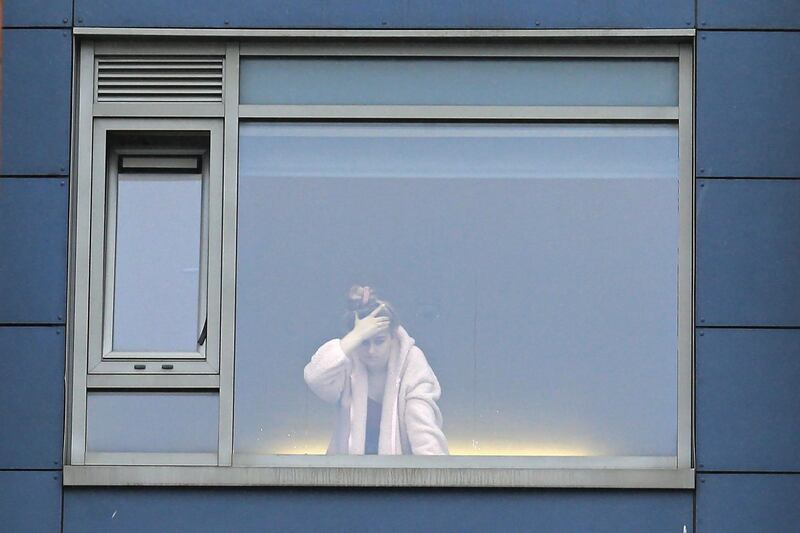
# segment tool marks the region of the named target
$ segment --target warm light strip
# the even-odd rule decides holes
[[[506,456],[543,457],[582,457],[606,455],[586,448],[553,444],[537,444],[488,442],[479,444],[466,441],[451,441],[449,445],[451,456]],[[285,446],[275,449],[266,449],[258,451],[258,455],[325,455],[328,445],[327,441],[305,441],[289,446]]]
[[[604,455],[585,448],[553,445],[493,442],[473,445],[466,442],[450,442],[450,455],[481,456],[521,456],[536,457],[540,456],[555,457],[579,457]]]

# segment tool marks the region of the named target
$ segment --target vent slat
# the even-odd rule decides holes
[[[112,87],[114,88],[101,89],[99,94],[139,94],[143,95],[148,94],[174,94],[178,95],[183,94],[215,94],[217,90],[194,87],[136,87],[132,89],[127,89],[119,87]]]
[[[125,63],[134,63],[138,64],[145,63],[168,63],[175,62],[186,63],[201,62],[210,63],[214,62],[222,64],[223,58],[188,56],[146,56],[126,57],[121,56],[112,58],[98,58],[99,64],[108,63],[120,64]]]
[[[95,71],[97,101],[166,102],[222,102],[223,92],[224,59],[220,57],[163,55],[165,56],[148,56],[98,57]]]
[[[148,81],[131,79],[126,81],[125,80],[105,81],[103,87],[145,87],[152,86],[175,87],[191,86],[192,87],[208,87],[221,88],[223,83],[213,80],[174,80]]]
[[[125,65],[103,65],[98,67],[100,72],[111,71],[118,71],[122,70],[139,71],[184,70],[211,71],[222,71],[222,65],[215,65],[193,64],[189,65],[181,64],[147,65],[143,64],[138,65],[130,64]]]
[[[174,103],[195,102],[207,102],[218,101],[202,96],[183,96],[178,99],[173,96],[156,97],[152,95],[144,96],[125,96],[104,96],[101,102],[170,102]]]
[[[193,79],[197,78],[206,79],[222,79],[222,71],[197,71],[183,70],[178,74],[172,73],[171,79],[175,77]],[[164,75],[163,71],[138,71],[125,69],[125,70],[115,71],[116,77],[141,78],[146,74],[148,78],[163,79],[167,79]],[[99,72],[99,79],[111,79],[106,72]]]
[[[103,73],[103,78],[108,80],[115,79],[126,79],[124,78],[141,79],[153,78],[160,79],[220,79],[219,74],[209,73],[198,73],[194,74],[181,72],[182,73],[166,73],[158,72],[154,73],[150,72],[137,72],[134,74],[130,74],[115,72],[111,73]]]

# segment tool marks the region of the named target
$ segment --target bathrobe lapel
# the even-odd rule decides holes
[[[414,339],[409,336],[405,329],[400,326],[397,332],[399,343],[398,349],[389,360],[387,367],[387,373],[381,417],[379,440],[379,454],[386,455],[395,455],[402,454],[400,434],[400,423],[398,413],[399,391],[402,378],[402,373],[409,350],[414,343]]]
[[[397,334],[399,341],[399,347],[390,357],[387,367],[387,373],[382,406],[379,440],[378,453],[382,455],[391,455],[402,454],[401,439],[399,428],[398,409],[399,394],[402,372],[408,352],[415,342],[400,325]],[[365,446],[368,388],[368,381],[367,370],[363,363],[356,361],[351,370],[350,376],[351,400],[349,412],[350,418],[348,444],[349,453],[355,455],[363,455]]]
[[[351,398],[350,396],[349,425],[350,431],[348,439],[348,446],[349,454],[354,455],[363,455],[365,446],[367,404],[368,386],[367,371],[364,364],[357,360],[355,360],[350,376]]]

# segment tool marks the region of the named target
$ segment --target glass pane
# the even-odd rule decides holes
[[[114,351],[140,351],[195,352],[197,348],[200,277],[202,198],[202,179],[200,175],[159,174],[128,174],[119,176],[118,183],[113,347]]]
[[[678,101],[678,62],[673,59],[520,59],[414,58],[251,58],[241,60],[240,102],[244,104],[391,105],[592,106],[676,106]]]
[[[368,403],[361,373],[326,398],[319,394],[320,365],[307,370],[311,356],[328,340],[343,337],[353,327],[344,293],[354,284],[369,286],[393,306],[403,326],[424,354],[427,364],[414,363],[429,387],[422,398],[408,390],[407,369],[396,371],[378,391],[394,390],[405,404],[419,407],[430,416],[440,409],[443,432],[451,455],[675,456],[677,432],[677,334],[678,142],[676,125],[568,124],[306,124],[250,123],[240,128],[240,153],[236,347],[235,450],[237,454],[324,454],[340,424],[360,424],[349,428],[364,447],[339,442],[333,449],[341,453],[365,452]],[[419,423],[411,409],[402,412],[380,408],[379,436],[390,429],[410,439]],[[324,351],[331,368],[339,369],[341,351]],[[369,343],[356,348],[351,358],[367,362]],[[388,360],[393,362],[402,343],[398,340]],[[411,453],[434,453],[423,445]]]
[[[213,393],[122,392],[89,392],[87,399],[87,452],[193,453],[216,453],[218,444],[218,395]]]

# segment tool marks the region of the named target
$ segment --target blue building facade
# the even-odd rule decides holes
[[[0,524],[3,531],[339,531],[571,531],[728,532],[800,531],[800,235],[800,25],[800,4],[778,0],[683,0],[667,3],[652,0],[496,2],[330,1],[178,1],[8,0],[3,19],[2,163],[0,174]],[[158,488],[62,487],[65,381],[65,343],[73,33],[74,27],[417,29],[593,29],[696,29],[695,148],[696,155],[695,400],[696,490],[504,489]]]

